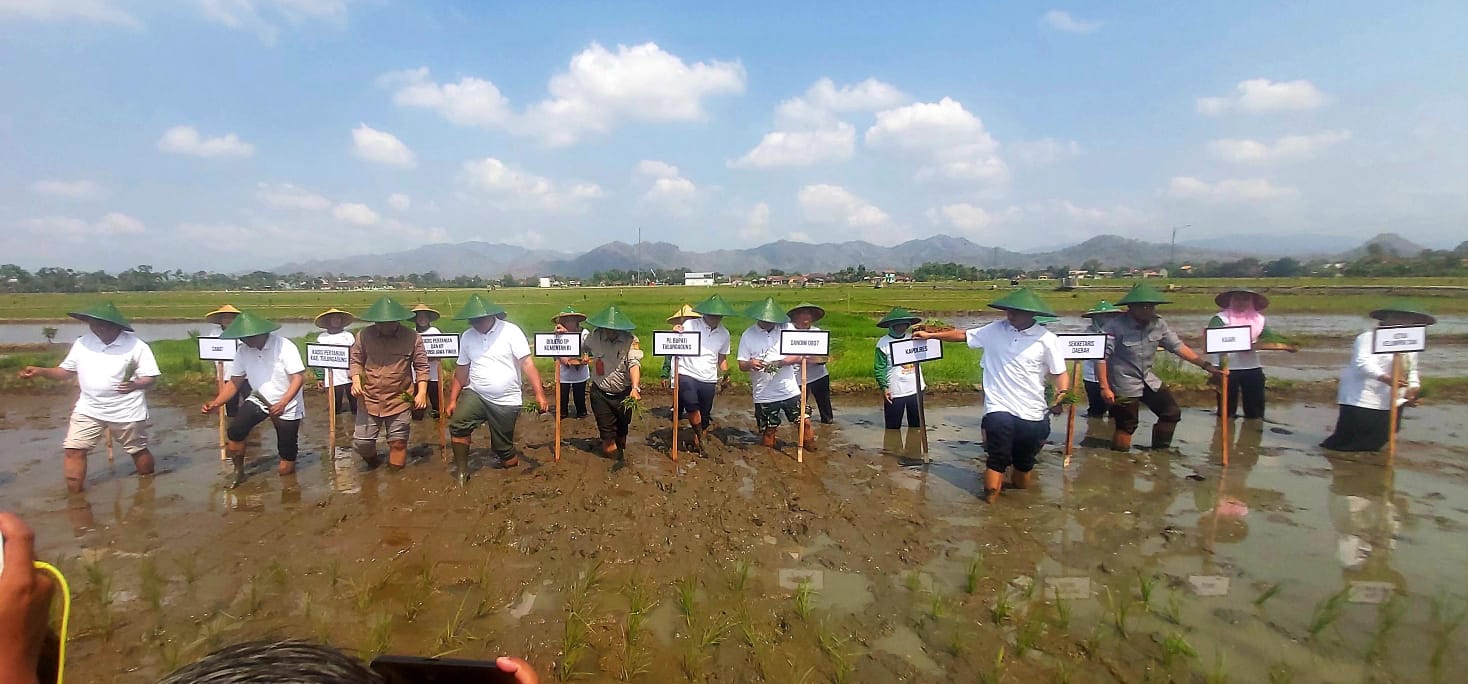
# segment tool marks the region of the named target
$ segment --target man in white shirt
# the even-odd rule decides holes
[[[155,383],[161,374],[149,346],[136,337],[130,324],[110,301],[68,315],[88,324],[89,332],[74,342],[68,354],[57,368],[28,366],[19,373],[22,380],[38,376],[58,381],[75,381],[81,390],[63,443],[64,457],[63,471],[68,490],[75,494],[84,490],[87,467],[87,455],[110,431],[119,436],[122,448],[132,457],[137,473],[142,476],[154,473],[154,460],[148,447],[148,409],[144,390]]]
[[[413,420],[422,420],[426,415],[437,421],[440,410],[440,359],[430,357],[429,362],[428,387],[428,399],[432,414],[422,409],[414,409],[412,414]],[[419,303],[410,310],[413,315],[416,332],[421,336],[441,334],[440,330],[433,325],[442,315],[424,303]]]
[[[316,343],[336,346],[351,347],[355,342],[355,335],[346,329],[356,318],[352,313],[343,310],[332,308],[318,315],[314,321],[316,326],[326,331],[317,335]],[[350,413],[355,415],[357,408],[357,398],[350,390],[352,382],[351,375],[347,370],[337,369],[323,369],[323,375],[318,387],[335,393],[334,401],[337,414]]]
[[[801,360],[799,356],[780,354],[780,332],[790,320],[783,310],[771,297],[748,308],[745,315],[757,321],[741,334],[737,357],[740,369],[749,373],[755,407],[756,424],[762,435],[762,445],[768,448],[776,448],[776,439],[782,415],[793,424],[805,420],[805,449],[816,450],[816,440],[807,415],[800,415],[800,386],[795,370]]]
[[[1327,449],[1353,452],[1378,451],[1389,442],[1391,405],[1394,400],[1398,407],[1415,406],[1420,394],[1421,383],[1416,352],[1402,353],[1403,371],[1394,392],[1392,386],[1392,354],[1375,354],[1373,342],[1376,330],[1361,333],[1354,342],[1352,358],[1341,370],[1338,391],[1338,417],[1333,432],[1321,445]],[[1382,309],[1372,311],[1370,315],[1379,321],[1379,327],[1396,326],[1422,326],[1435,324],[1436,319],[1416,303],[1399,300]]]
[[[1055,316],[1054,312],[1028,288],[1022,288],[988,305],[1005,312],[1007,319],[965,331],[956,329],[938,332],[917,331],[914,338],[967,342],[968,346],[983,350],[982,360],[985,414],[981,424],[984,431],[987,457],[984,487],[986,500],[991,503],[997,500],[1008,468],[1013,467],[1011,486],[1024,490],[1032,483],[1035,459],[1050,432],[1049,415],[1060,414],[1069,385],[1062,346],[1057,336],[1036,322],[1036,316]],[[1047,375],[1055,390],[1056,403],[1046,401],[1045,383]]]
[[[233,489],[245,480],[244,463],[245,440],[254,427],[267,419],[271,420],[276,432],[279,456],[278,473],[282,476],[294,473],[298,450],[299,429],[304,415],[303,387],[306,370],[298,349],[293,342],[275,333],[281,325],[244,311],[221,334],[221,339],[234,339],[243,341],[226,371],[230,381],[223,386],[215,398],[203,404],[201,412],[208,415],[235,396],[247,380],[252,390],[227,428],[226,452],[233,464],[233,475],[225,487]]]
[[[219,329],[212,336],[217,336],[232,323],[241,311],[233,305],[226,303],[211,311],[205,315],[205,320]],[[241,393],[233,398],[224,408],[227,418],[235,416],[241,404],[250,391],[247,384],[241,388]],[[225,362],[218,362],[222,370]],[[229,380],[226,376],[223,380]]]
[[[700,352],[699,356],[679,358],[677,378],[673,380],[678,383],[680,412],[687,416],[693,433],[693,448],[701,451],[703,441],[711,424],[716,392],[721,386],[727,387],[728,379],[727,357],[730,351],[731,334],[722,322],[726,316],[735,315],[735,310],[720,297],[715,294],[691,308],[700,317],[682,319],[680,331],[700,333]]]
[[[469,479],[468,455],[473,430],[488,422],[495,460],[493,467],[508,468],[519,465],[514,450],[514,431],[518,417],[524,409],[522,391],[527,382],[533,391],[540,411],[545,413],[549,408],[526,336],[519,327],[504,320],[506,313],[504,309],[488,302],[476,294],[470,297],[455,319],[469,321],[470,328],[461,335],[459,357],[446,408],[451,416],[449,428],[458,482],[462,485]]]

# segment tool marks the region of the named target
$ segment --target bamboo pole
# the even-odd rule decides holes
[[[1219,416],[1222,439],[1222,447],[1221,451],[1222,463],[1226,468],[1229,462],[1229,429],[1230,425],[1229,410],[1229,377],[1227,373],[1229,363],[1229,353],[1221,353],[1220,358],[1220,367],[1222,371],[1220,387],[1221,394],[1219,406]]]
[[[555,441],[554,452],[554,460],[558,463],[560,459],[561,447],[561,422],[563,417],[561,408],[563,405],[561,401],[561,358],[553,359],[554,365],[553,369],[555,402],[554,409],[554,437]]]
[[[801,389],[801,398],[798,425],[798,433],[797,462],[803,464],[803,456],[805,435],[807,408],[807,400],[808,394],[806,385],[808,369],[806,357],[801,356],[801,373],[800,377]]]
[[[672,460],[676,463],[678,459],[678,430],[680,421],[679,414],[679,389],[678,374],[680,357],[674,356],[671,361],[672,391],[673,416],[672,427],[672,447],[671,454]]]
[[[918,404],[918,417],[920,436],[920,443],[925,463],[931,462],[926,425],[924,382],[921,371],[922,363],[915,363]]]
[[[226,449],[226,444],[225,417],[226,411],[220,410],[218,414],[218,439],[221,461],[228,460]],[[223,362],[216,361],[216,369],[217,389],[222,391],[225,382]]]
[[[114,459],[113,436],[110,428],[104,429],[104,438],[107,443],[107,456],[109,463],[112,463]]]
[[[1389,432],[1387,465],[1391,466],[1394,460],[1397,442],[1397,426],[1399,414],[1398,401],[1398,385],[1400,381],[1401,365],[1401,355],[1395,352],[1392,356],[1392,364],[1391,385],[1389,395]]]
[[[328,446],[330,457],[334,462],[336,455],[337,415],[336,395],[334,380],[334,369],[326,368],[325,375],[327,390],[327,398],[329,417],[329,431]]]
[[[1066,443],[1064,453],[1064,467],[1068,467],[1073,450],[1076,410],[1077,402],[1069,402],[1068,410]],[[1073,361],[1072,366],[1070,390],[1072,394],[1076,391],[1076,387],[1081,384],[1081,361]]]
[[[440,444],[444,462],[448,464],[450,452],[450,443],[447,430],[447,423],[448,417],[444,409],[447,407],[442,376],[442,360],[433,358],[433,362],[439,365],[440,379],[437,383],[438,411]]]

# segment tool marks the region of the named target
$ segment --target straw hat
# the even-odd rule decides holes
[[[120,312],[111,301],[98,303],[82,310],[68,313],[70,317],[83,321],[96,320],[115,324],[127,331],[133,331],[131,324]]]
[[[345,316],[347,320],[342,327],[348,325],[356,319],[355,315],[347,311],[335,308],[331,308],[317,315],[314,320],[315,327],[324,328],[328,327],[322,323],[323,319],[329,316]]]
[[[1371,318],[1383,321],[1395,315],[1410,319],[1413,325],[1434,325],[1438,320],[1432,315],[1420,304],[1411,300],[1399,299],[1391,302],[1385,307],[1374,310],[1369,314]]]
[[[579,326],[580,321],[587,320],[587,315],[576,311],[573,306],[568,305],[563,310],[551,317],[552,323],[561,323],[563,318],[575,318],[579,319],[576,323],[568,324],[562,324],[569,329]]]
[[[678,325],[690,319],[700,318],[701,314],[697,312],[689,305],[685,304],[677,311],[666,319],[666,322],[671,325]]]
[[[227,314],[233,314],[237,315],[242,312],[235,307],[229,304],[225,304],[206,314],[204,318],[208,323],[216,325],[220,324],[218,319]]]
[[[427,312],[430,316],[429,320],[432,322],[437,321],[441,316],[440,312],[430,307],[425,303],[417,303],[410,311],[415,319],[418,312]]]
[[[812,313],[812,323],[820,321],[826,314],[825,310],[821,307],[812,303],[807,302],[803,302],[786,312],[792,319],[796,311],[803,310],[810,310]]]
[[[1269,299],[1264,295],[1251,289],[1241,288],[1227,290],[1218,294],[1215,298],[1215,304],[1222,309],[1229,308],[1232,296],[1237,293],[1249,294],[1253,296],[1255,310],[1262,311],[1269,307]]]

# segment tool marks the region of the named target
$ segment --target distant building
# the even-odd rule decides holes
[[[686,286],[713,286],[715,283],[714,272],[686,272],[684,275],[684,280],[683,284]]]
[[[553,286],[553,279],[550,277],[538,277],[538,287],[543,288],[549,288]]]

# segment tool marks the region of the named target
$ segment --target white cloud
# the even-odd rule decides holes
[[[483,159],[467,161],[463,164],[459,179],[461,183],[470,189],[486,194],[499,205],[508,208],[555,212],[575,212],[583,210],[585,201],[600,198],[605,194],[599,185],[588,183],[575,183],[563,188],[547,178],[519,170],[495,158],[487,157]]]
[[[41,180],[31,184],[30,189],[33,193],[79,201],[90,201],[104,198],[108,194],[105,188],[90,180],[63,181],[57,180]]]
[[[256,193],[257,199],[263,203],[273,207],[320,211],[330,208],[332,204],[331,200],[321,195],[289,183],[258,183]]]
[[[369,226],[377,224],[380,219],[378,213],[366,205],[359,203],[339,203],[332,209],[332,216],[338,220],[357,226]]]
[[[879,208],[841,187],[827,184],[807,185],[798,192],[799,206],[806,221],[814,223],[844,225],[857,228],[867,228],[885,225],[889,222],[889,216]]]
[[[692,181],[682,176],[678,167],[664,162],[653,160],[641,160],[636,168],[637,174],[653,181],[649,188],[641,198],[642,203],[664,213],[676,216],[688,216],[692,214],[699,197],[700,190]]]
[[[768,239],[770,232],[770,206],[764,202],[760,202],[750,209],[745,218],[744,224],[739,230],[739,237],[747,242],[756,243],[762,243]]]
[[[929,219],[939,223],[945,223],[961,231],[973,233],[989,227],[995,223],[996,219],[991,213],[984,209],[968,203],[958,203],[944,206],[938,209],[930,209],[927,214]]]
[[[794,231],[787,234],[784,239],[791,242],[810,243],[814,242],[808,232],[800,231]]]
[[[411,208],[412,202],[410,196],[402,193],[394,193],[389,196],[388,201],[389,206],[398,211],[406,211]]]
[[[0,0],[0,21],[9,18],[39,21],[53,21],[58,22],[72,20],[114,24],[131,28],[140,28],[144,25],[134,16],[119,8],[110,0]]]
[[[1247,179],[1231,179],[1221,180],[1215,183],[1208,183],[1193,177],[1173,177],[1165,193],[1171,197],[1217,203],[1252,203],[1268,201],[1296,195],[1298,190],[1288,187],[1276,187],[1267,180],[1259,178]]]
[[[165,152],[209,158],[239,157],[251,157],[254,153],[254,146],[239,139],[236,134],[230,133],[220,137],[204,138],[193,126],[181,125],[168,129],[157,142],[157,148]]]
[[[311,21],[323,21],[338,25],[343,24],[347,16],[349,0],[194,0],[206,18],[229,28],[254,32],[262,42],[273,45],[276,40],[283,23],[297,28]]]
[[[35,235],[48,238],[63,237],[72,242],[80,242],[88,238],[141,234],[147,229],[140,220],[119,212],[109,212],[94,223],[72,217],[52,216],[27,220],[21,224]]]
[[[870,78],[855,84],[839,87],[829,78],[822,78],[810,86],[803,95],[783,102],[777,107],[775,118],[777,130],[765,134],[756,146],[738,159],[727,164],[736,168],[769,168],[785,166],[806,166],[847,161],[854,155],[856,127],[836,117],[840,113],[873,111],[902,104],[910,100],[907,95],[892,85]]]
[[[866,145],[875,149],[887,149],[913,156],[923,162],[917,173],[918,179],[943,179],[962,182],[1002,183],[1008,179],[1008,166],[998,154],[999,145],[987,131],[979,118],[966,110],[961,103],[946,97],[936,103],[919,103],[880,112],[876,116],[876,123],[865,132]]]
[[[636,167],[636,172],[641,175],[653,178],[675,178],[681,175],[678,167],[661,161],[653,160],[641,160]]]
[[[1306,111],[1319,108],[1326,103],[1327,97],[1308,80],[1277,82],[1264,78],[1244,80],[1237,84],[1234,93],[1225,96],[1197,98],[1196,105],[1198,113],[1209,116],[1217,116],[1233,111],[1249,114],[1292,111]]]
[[[439,84],[432,81],[426,68],[387,73],[379,81],[395,89],[394,100],[399,106],[431,109],[455,124],[501,129],[513,134],[537,137],[550,146],[568,146],[591,134],[604,134],[626,121],[700,121],[706,117],[703,101],[710,96],[743,93],[747,76],[740,62],[709,61],[689,64],[651,42],[633,46],[619,45],[614,53],[596,42],[572,57],[566,71],[554,75],[547,84],[549,96],[517,115],[492,81],[463,76],[457,83]]]
[[[1052,138],[1043,138],[1038,140],[1028,141],[1016,141],[1005,145],[1005,149],[1010,153],[1020,162],[1030,166],[1042,166],[1078,156],[1083,152],[1078,142],[1071,140],[1059,140]]]
[[[1347,130],[1330,130],[1315,134],[1284,136],[1271,143],[1247,139],[1223,139],[1211,141],[1207,144],[1208,153],[1217,158],[1234,163],[1266,163],[1280,161],[1292,161],[1312,158],[1320,151],[1350,139],[1352,133]]]
[[[389,133],[372,128],[363,123],[352,131],[354,153],[358,158],[376,163],[404,168],[410,168],[416,165],[415,157],[412,151],[396,137]]]
[[[1042,24],[1052,29],[1068,33],[1083,34],[1089,34],[1101,28],[1102,22],[1077,19],[1064,10],[1049,10],[1041,18]]]

